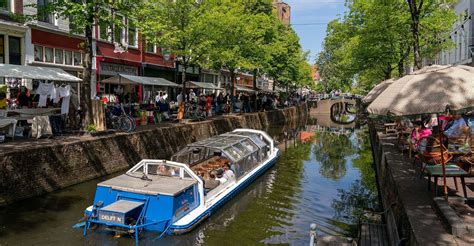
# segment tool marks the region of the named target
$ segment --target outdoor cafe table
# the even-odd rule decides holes
[[[456,165],[455,165],[450,164],[445,166],[446,172],[446,177],[452,177],[454,180],[455,185],[457,191],[457,183],[456,178],[460,176],[464,197],[467,198],[466,186],[465,181],[465,176],[467,176],[467,172]],[[434,179],[435,192],[435,196],[437,196],[438,186],[438,178],[443,176],[442,171],[442,165],[431,165],[426,167],[426,172],[428,176],[428,190],[432,189],[431,188],[431,177],[435,178]]]

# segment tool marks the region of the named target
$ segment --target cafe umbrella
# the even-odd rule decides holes
[[[385,80],[381,82],[372,88],[362,100],[363,103],[368,104],[372,102],[389,86],[397,79],[392,78],[392,79]]]
[[[379,115],[385,115],[406,116],[424,114],[438,114],[444,112],[448,109],[455,111],[472,108],[474,104],[474,68],[462,65],[431,65],[423,68],[407,75],[395,81],[389,86],[369,105],[367,109],[370,114]],[[444,187],[444,194],[447,198],[446,171],[443,153],[441,153],[441,157]],[[442,142],[442,134],[439,134],[441,144]]]

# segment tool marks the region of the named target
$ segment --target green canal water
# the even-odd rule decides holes
[[[305,129],[316,133],[313,141],[295,146],[293,142],[286,142],[287,149],[282,155],[278,163],[202,224],[190,233],[179,236],[168,236],[158,241],[153,240],[158,234],[144,234],[140,245],[239,245],[280,244],[287,245],[309,245],[309,227],[312,222],[318,224],[318,234],[349,236],[354,238],[357,230],[356,224],[363,208],[377,207],[377,190],[372,163],[372,156],[366,127],[355,129],[356,124],[345,124],[346,129],[330,129],[324,124],[332,119],[327,116],[318,116],[318,119],[310,119]],[[126,237],[113,238],[111,234],[102,232],[91,233],[86,237],[81,236],[83,231],[71,228],[81,217],[84,209],[91,204],[97,183],[111,177],[109,176],[81,184],[53,193],[14,204],[0,209],[0,245],[134,245],[134,240]],[[281,149],[286,149],[280,128],[276,127],[270,131],[279,136]]]

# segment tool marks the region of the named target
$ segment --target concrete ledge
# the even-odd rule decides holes
[[[464,222],[462,218],[460,218],[454,210],[444,198],[440,197],[436,197],[432,200],[434,200],[436,207],[437,211],[439,212],[441,216],[448,226],[448,228],[452,234],[458,237],[462,237],[470,233],[474,232],[474,225],[470,224]],[[454,197],[449,197],[448,200],[455,202],[464,202],[464,198]],[[460,199],[462,201],[456,201]]]
[[[31,146],[27,149],[19,145],[8,150],[0,152],[0,206],[31,197],[40,195],[109,174],[127,169],[143,159],[166,159],[187,144],[239,128],[247,128],[267,130],[270,125],[282,125],[289,128],[295,128],[305,122],[308,113],[306,103],[297,107],[293,107],[280,110],[222,117],[205,121],[159,127],[154,127],[149,129],[128,134],[124,133],[83,139],[72,138],[62,141],[43,141]]]

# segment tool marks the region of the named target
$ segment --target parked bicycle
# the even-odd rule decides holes
[[[131,132],[135,130],[136,128],[136,123],[134,119],[126,113],[124,109],[122,104],[118,104],[120,105],[116,105],[109,107],[107,107],[106,114],[106,122],[107,128],[127,132]]]

